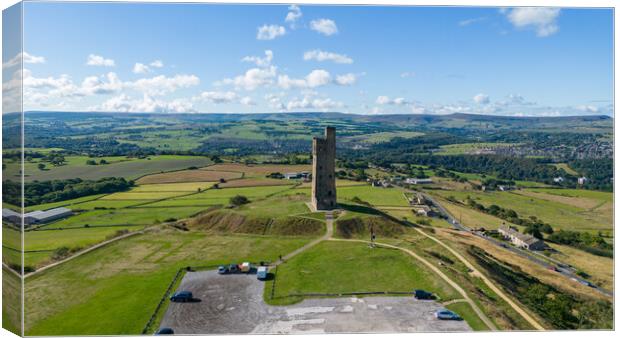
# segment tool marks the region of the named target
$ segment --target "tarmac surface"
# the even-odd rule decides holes
[[[166,312],[160,326],[172,328],[176,334],[297,334],[320,333],[374,333],[472,331],[466,321],[451,321],[437,320],[434,316],[434,312],[443,307],[436,302],[416,300],[412,297],[351,297],[307,299],[297,304],[286,306],[271,306],[264,303],[262,298],[264,283],[256,279],[256,275],[252,274],[218,275],[216,271],[201,271],[186,273],[178,289],[192,291],[195,301],[185,303],[171,303]]]

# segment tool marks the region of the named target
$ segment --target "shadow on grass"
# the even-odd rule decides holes
[[[385,214],[378,210],[371,207],[361,205],[351,204],[339,203],[338,206],[343,209],[347,211],[355,212],[364,214],[375,215],[380,216]]]

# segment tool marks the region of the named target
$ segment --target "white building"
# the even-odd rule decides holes
[[[428,184],[433,183],[432,179],[428,178],[408,178],[404,181],[408,184],[415,184],[413,185],[422,184]]]
[[[553,178],[553,181],[556,183],[562,183],[564,180],[564,178],[560,176],[561,177],[557,177]]]
[[[579,185],[583,185],[589,180],[585,177],[579,177],[578,179],[578,183]]]
[[[40,223],[44,223],[48,222],[62,218],[71,216],[73,214],[71,210],[67,208],[62,207],[58,208],[52,209],[45,211],[40,210],[34,211],[24,214],[24,224],[28,225]]]
[[[3,208],[2,211],[2,217],[3,221],[5,221],[16,224],[21,224],[21,214],[12,210],[7,208]]]
[[[513,228],[509,227],[505,225],[499,226],[498,232],[506,239],[511,241],[515,246],[529,250],[544,250],[546,246],[543,241],[532,236],[527,234],[520,233]]]

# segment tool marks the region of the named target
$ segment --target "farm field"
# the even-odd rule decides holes
[[[269,303],[278,304],[288,304],[300,301],[302,297],[287,297],[291,294],[302,293],[330,293],[376,291],[408,291],[419,288],[435,292],[444,300],[452,299],[458,297],[457,292],[440,279],[420,266],[420,263],[398,250],[381,248],[370,249],[367,244],[329,241],[321,243],[297,256],[277,268],[275,298],[270,300],[271,280],[265,287],[265,298]]]
[[[89,335],[140,334],[178,268],[189,266],[201,266],[244,261],[273,261],[280,255],[292,251],[309,241],[307,237],[297,238],[293,237],[281,238],[239,235],[220,236],[195,232],[184,232],[159,227],[144,234],[122,240],[26,279],[26,335],[44,334],[49,335]],[[80,294],[80,297],[66,297],[67,294]]]
[[[194,169],[195,170],[185,170],[147,175],[137,180],[136,183],[143,184],[177,183],[194,182],[215,182],[221,179],[229,180],[241,178],[243,174],[238,172]]]
[[[206,157],[196,156],[164,155],[159,155],[142,159],[121,157],[103,157],[103,159],[109,160],[109,164],[101,165],[87,165],[86,161],[92,158],[84,156],[66,156],[67,164],[55,167],[48,163],[46,171],[37,169],[38,162],[34,160],[25,164],[25,181],[29,182],[35,180],[41,181],[80,178],[84,179],[95,180],[106,177],[123,177],[127,179],[135,179],[141,176],[152,173],[182,169],[194,166],[199,167],[208,165],[212,162]],[[11,170],[10,166],[17,166],[18,162],[7,162],[7,171]],[[93,159],[99,160],[102,158],[94,158]]]
[[[345,186],[338,189],[337,193],[338,201],[343,202],[351,201],[355,197],[357,197],[363,201],[371,204],[374,206],[408,206],[409,204],[405,198],[401,189],[395,188],[385,188],[373,187],[369,185],[362,186]]]
[[[493,204],[516,211],[522,217],[535,216],[544,221],[549,223],[553,228],[581,231],[609,231],[613,229],[611,208],[601,210],[596,208],[592,209],[588,209],[584,207],[577,207],[573,204],[584,202],[576,199],[570,205],[563,201],[552,200],[548,196],[546,198],[535,197],[531,194],[525,196],[517,192],[481,192],[439,191],[433,191],[438,195],[445,197],[452,196],[463,202],[469,196],[487,207]],[[534,189],[526,191],[541,191],[538,189]],[[600,204],[601,206],[605,203],[603,199]],[[596,195],[600,198],[605,195]],[[549,190],[542,190],[548,193]]]
[[[445,155],[474,154],[481,151],[489,149],[502,148],[510,147],[520,145],[517,143],[499,143],[468,143],[456,144],[444,145],[440,147],[438,154]]]
[[[222,163],[220,164],[215,164],[203,169],[204,170],[214,171],[235,172],[245,173],[244,177],[258,177],[262,178],[271,173],[279,172],[283,174],[287,172],[293,172],[310,171],[312,170],[311,165],[285,165],[271,164],[251,165],[247,165],[235,163]]]
[[[411,131],[396,131],[394,132],[380,132],[363,135],[346,137],[343,139],[347,142],[350,142],[372,144],[388,142],[397,137],[402,138],[412,138],[424,135],[424,133]]]

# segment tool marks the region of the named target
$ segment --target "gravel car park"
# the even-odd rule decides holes
[[[162,321],[160,327],[172,328],[176,334],[232,334],[253,333],[258,334],[313,333],[361,333],[365,332],[382,333],[456,331],[472,331],[465,321],[442,321],[435,318],[434,313],[444,307],[432,300],[417,300],[413,297],[367,297],[363,298],[351,297],[308,299],[290,306],[270,306],[263,302],[263,294],[264,282],[258,280],[254,274],[221,275],[214,271],[187,272],[178,289],[190,291],[199,302],[189,303],[170,303]]]

